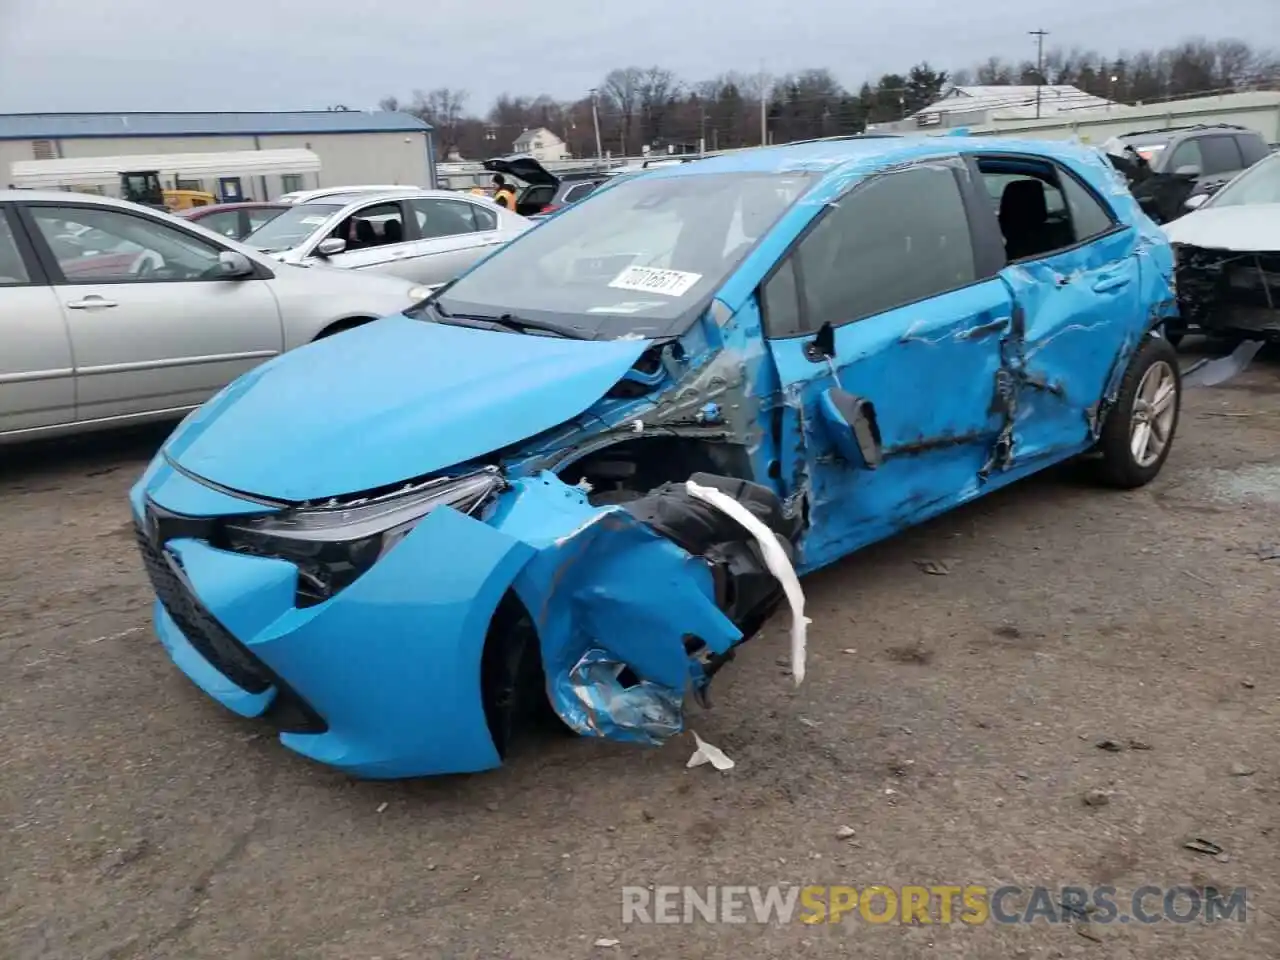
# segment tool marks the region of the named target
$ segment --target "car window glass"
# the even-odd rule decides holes
[[[1244,164],[1234,136],[1214,136],[1202,138],[1200,142],[1201,154],[1203,161],[1203,173],[1209,175],[1225,173],[1240,170]]]
[[[1210,199],[1207,204],[1214,207],[1239,206],[1280,203],[1280,153],[1253,166]]]
[[[475,232],[477,228],[473,212],[475,205],[460,201],[446,200],[431,198],[416,198],[409,201],[417,222],[419,232],[422,238],[427,239],[446,237]]]
[[[1077,242],[1073,220],[1063,188],[1056,182],[1053,168],[1043,161],[1012,161],[1013,165],[1024,167],[1027,172],[1008,170],[1012,162],[999,159],[979,158],[978,164],[988,193],[994,200],[1007,259],[1013,261],[1042,256],[1073,245]],[[1067,180],[1067,174],[1058,174],[1056,179]]]
[[[1169,173],[1177,173],[1180,169],[1194,167],[1203,172],[1204,168],[1203,159],[1201,154],[1200,141],[1196,139],[1188,139],[1179,144],[1171,156],[1165,169]]]
[[[382,202],[361,209],[346,218],[329,236],[346,240],[348,250],[371,248],[401,242],[405,239],[401,205],[397,202]]]
[[[210,214],[196,221],[200,226],[230,238],[235,238],[239,231],[239,211],[229,210]]]
[[[1246,135],[1242,134],[1236,136],[1237,143],[1242,155],[1243,166],[1248,167],[1260,161],[1268,155],[1267,149],[1261,138],[1257,135]]]
[[[213,280],[219,277],[219,248],[151,218],[103,208],[65,208],[38,206],[29,208],[38,230],[50,248],[67,282],[174,281]]]
[[[563,204],[569,204],[577,202],[583,199],[595,189],[596,184],[592,183],[583,183],[571,187],[565,194],[563,200]]]
[[[474,219],[478,230],[483,231],[495,230],[499,227],[497,213],[478,204],[469,204]]]
[[[19,251],[16,240],[4,210],[0,208],[0,286],[21,284],[29,282],[30,277]]]
[[[1096,197],[1073,177],[1064,173],[1058,173],[1062,193],[1065,197],[1069,211],[1075,241],[1079,242],[1095,237],[1112,229],[1114,221],[1111,215]]]
[[[801,243],[793,255],[798,265],[804,329],[812,331],[825,323],[840,324],[864,318],[963,286],[977,279],[968,222],[956,179],[950,166],[918,167],[872,178],[838,201]],[[778,273],[770,283],[788,283],[785,273]],[[775,291],[766,290],[766,304],[774,303]],[[776,293],[779,301],[785,297],[785,290]]]
[[[337,213],[342,209],[342,205],[329,203],[302,203],[288,208],[253,232],[245,242],[265,252],[280,252],[302,246]]]
[[[262,209],[249,210],[247,215],[250,231],[256,230],[263,225],[279,216],[282,211],[280,209],[264,208]]]
[[[800,311],[799,298],[794,257],[789,257],[779,268],[764,286],[761,305],[767,330],[771,336],[780,337],[792,336],[804,332]]]

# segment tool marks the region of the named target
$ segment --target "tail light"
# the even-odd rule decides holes
[[[561,208],[560,205],[553,204],[549,204],[540,209],[539,213],[544,215],[552,213]]]

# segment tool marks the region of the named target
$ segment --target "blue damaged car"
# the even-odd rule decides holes
[[[942,137],[842,139],[759,149],[659,169],[608,186],[517,239],[412,309],[279,357],[236,380],[177,427],[130,494],[139,547],[156,594],[155,629],[168,655],[195,684],[230,710],[273,726],[288,749],[356,776],[385,778],[483,770],[497,766],[521,732],[543,715],[581,734],[658,744],[682,728],[686,697],[706,703],[710,678],[792,593],[786,580],[1063,460],[1087,453],[1108,485],[1133,489],[1155,478],[1170,450],[1180,409],[1180,371],[1161,326],[1176,314],[1171,249],[1097,151],[1060,143]]]

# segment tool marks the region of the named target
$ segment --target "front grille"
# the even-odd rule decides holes
[[[255,657],[211,614],[195,596],[187,582],[176,557],[156,544],[139,527],[136,531],[137,542],[148,577],[163,606],[187,640],[212,666],[241,688],[252,694],[262,693],[272,686],[271,672]]]

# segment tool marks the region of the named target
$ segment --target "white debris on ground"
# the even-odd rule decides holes
[[[691,730],[696,746],[695,751],[687,763],[686,767],[691,768],[709,763],[717,770],[724,771],[732,769],[736,763],[718,748],[702,740],[695,732]]]
[[[717,508],[736,521],[754,537],[760,546],[767,567],[782,586],[792,612],[790,666],[797,686],[803,681],[805,674],[807,631],[808,620],[804,614],[804,595],[794,568],[775,534],[758,518],[739,502],[721,491],[700,485],[691,480],[685,483],[690,495]]]

